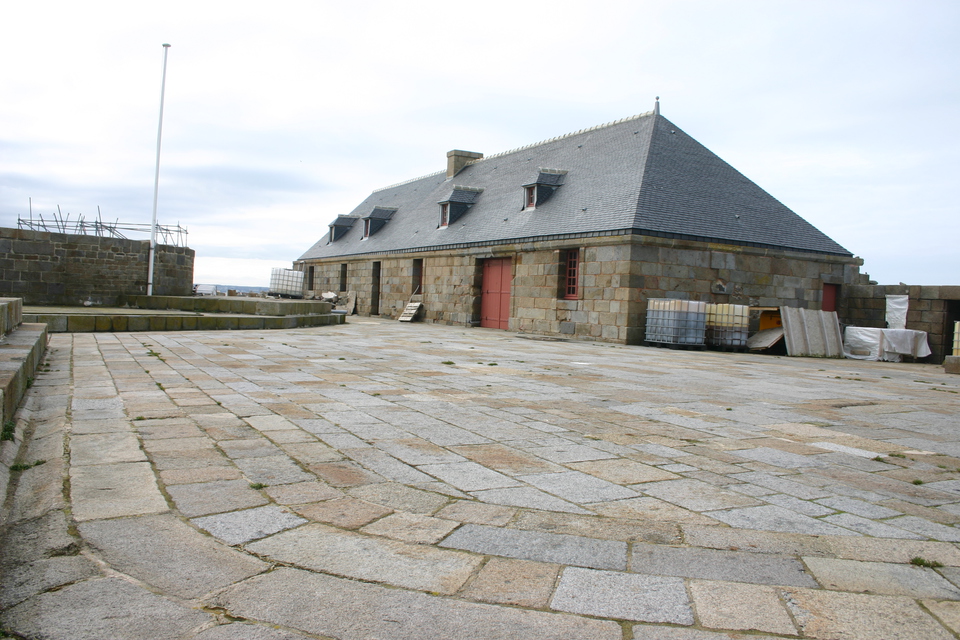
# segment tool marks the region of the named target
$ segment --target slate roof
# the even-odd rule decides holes
[[[658,113],[650,112],[470,162],[453,179],[447,179],[445,171],[377,190],[348,215],[358,218],[368,217],[377,207],[397,209],[376,235],[362,240],[362,224],[338,231],[338,238],[330,243],[329,232],[301,256],[301,260],[374,253],[423,251],[544,239],[576,238],[604,235],[637,234],[846,256],[853,255],[778,201]],[[523,185],[539,180],[544,172],[567,171],[550,199],[532,210],[523,211]],[[456,188],[479,189],[470,210],[446,227],[439,228],[439,202],[450,199]]]

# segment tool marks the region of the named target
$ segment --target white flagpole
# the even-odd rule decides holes
[[[153,285],[156,253],[155,250],[156,245],[157,213],[159,181],[160,159],[163,115],[166,71],[167,63],[167,55],[170,44],[163,44],[164,51],[160,103],[156,156],[155,184],[153,200],[153,208],[149,256],[149,262],[147,282],[147,295],[153,295]]]

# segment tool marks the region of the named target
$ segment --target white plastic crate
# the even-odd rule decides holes
[[[269,294],[280,295],[295,296],[299,297],[303,295],[303,272],[282,268],[273,268],[271,274],[270,287]]]
[[[745,347],[747,342],[749,325],[749,306],[745,305],[723,304],[707,304],[706,337],[708,345],[727,347]]]
[[[952,355],[956,356],[960,356],[960,321],[956,321],[954,325],[954,333]]]
[[[646,341],[655,343],[685,345],[703,345],[705,341],[706,321],[706,302],[666,299],[648,299],[647,304]]]

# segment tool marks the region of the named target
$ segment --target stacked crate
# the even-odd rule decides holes
[[[954,322],[954,333],[952,355],[956,356],[960,356],[960,321]]]
[[[646,341],[650,343],[693,346],[705,344],[707,302],[667,299],[649,299],[647,302]]]

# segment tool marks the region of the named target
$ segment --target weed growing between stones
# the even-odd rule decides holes
[[[0,433],[0,441],[10,441],[14,440],[15,429],[16,425],[13,420],[11,420],[4,422],[1,435]]]
[[[47,461],[41,459],[29,464],[21,463],[15,464],[10,467],[10,470],[16,472],[27,470],[34,467],[44,464]]]
[[[944,566],[943,564],[937,561],[931,561],[919,556],[917,556],[911,559],[910,563],[917,566],[936,569]]]

